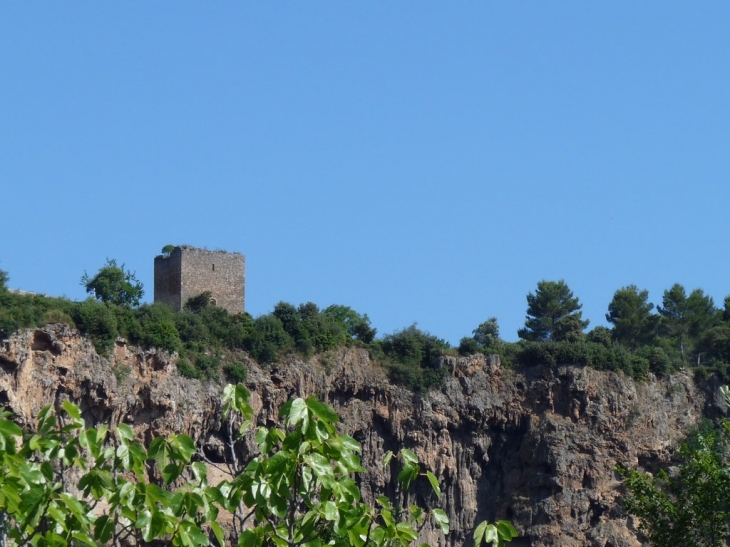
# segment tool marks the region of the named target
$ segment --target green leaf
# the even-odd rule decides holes
[[[301,431],[306,432],[309,422],[307,404],[302,398],[297,398],[292,401],[287,421],[287,426],[292,427],[298,427],[301,423]]]
[[[22,432],[21,428],[11,421],[2,419],[4,420],[0,420],[0,433],[6,436],[11,436],[22,437],[23,432]]]
[[[409,511],[411,519],[419,523],[423,522],[423,509],[415,505],[409,505]]]
[[[488,524],[486,528],[484,536],[484,540],[488,543],[499,543],[499,538],[498,529],[492,524]]]
[[[406,464],[403,468],[397,477],[397,481],[402,484],[404,488],[408,488],[413,480],[417,477],[418,473],[418,466],[414,466],[410,464]]]
[[[155,507],[158,503],[164,506],[170,502],[171,498],[171,494],[167,491],[154,484],[146,484],[144,488],[144,493],[148,507]]]
[[[94,538],[98,540],[100,543],[105,544],[110,540],[114,529],[114,523],[112,519],[110,519],[109,515],[105,514],[97,518],[94,524]]]
[[[352,451],[359,454],[362,450],[360,443],[353,438],[346,435],[340,435],[340,439],[342,440],[343,445],[345,449]]]
[[[117,447],[116,452],[116,456],[120,461],[123,469],[128,470],[130,466],[129,449],[127,444],[123,442]]]
[[[181,465],[173,463],[169,463],[162,471],[163,480],[166,485],[170,485],[174,481],[180,476],[182,472],[184,467]]]
[[[315,436],[318,441],[321,442],[328,440],[333,432],[331,430],[331,426],[320,420],[320,421],[315,422]]]
[[[184,531],[190,541],[189,545],[194,546],[205,546],[210,544],[208,537],[204,534],[200,528],[193,523],[188,521],[183,521],[178,529],[180,532]]]
[[[151,518],[152,514],[150,510],[146,509],[138,511],[136,519],[134,522],[134,526],[139,529],[145,530],[148,529],[151,522]]]
[[[266,470],[270,475],[283,477],[287,475],[289,468],[296,465],[296,454],[285,451],[279,451],[270,458],[267,463]]]
[[[218,542],[219,546],[223,546],[225,543],[225,537],[224,532],[220,524],[217,521],[213,520],[208,522]]]
[[[41,485],[45,483],[45,478],[41,470],[36,465],[24,464],[18,468],[21,477],[29,484]]]
[[[143,531],[144,541],[150,542],[162,534],[165,528],[166,522],[165,515],[159,511],[152,511],[149,525]]]
[[[408,449],[404,449],[399,453],[403,459],[404,463],[409,464],[418,464],[418,459],[416,455],[412,451]]]
[[[395,521],[392,515],[391,511],[387,510],[388,509],[383,509],[380,515],[382,519],[386,526],[386,527],[390,528],[394,526],[395,525]]]
[[[98,500],[105,495],[106,491],[110,490],[112,486],[112,478],[109,472],[103,471],[95,468],[80,478],[78,486],[86,495],[91,494],[93,498]]]
[[[97,547],[97,542],[91,537],[87,534],[80,531],[73,531],[72,534],[72,538],[76,540],[86,544],[92,547]],[[65,541],[64,544],[65,546]]]
[[[65,411],[72,419],[77,420],[81,420],[81,413],[80,408],[76,405],[65,399],[62,403],[62,407]]]
[[[449,534],[449,520],[447,514],[441,509],[437,508],[433,510],[434,521],[435,520],[437,524],[444,534]]]
[[[242,417],[249,419],[253,416],[253,411],[248,402],[250,394],[244,385],[240,384],[235,385],[229,384],[225,386],[223,393],[223,413],[224,417],[228,417],[231,411],[234,410],[239,413]]]
[[[485,535],[486,530],[488,523],[487,521],[482,521],[476,528],[473,534],[474,543],[475,547],[480,546],[482,542]]]
[[[195,462],[191,464],[191,465],[196,481],[204,485],[207,483],[207,468],[204,463],[200,462]]]
[[[396,525],[397,535],[401,540],[409,543],[416,540],[418,536],[417,532],[415,531],[409,523],[401,522]]]
[[[441,491],[439,483],[437,478],[436,478],[434,474],[427,470],[426,475],[431,485],[433,490],[437,497],[438,499],[441,495]]]
[[[346,473],[350,473],[359,472],[363,471],[360,458],[355,454],[350,452],[346,452],[341,454],[340,458],[338,463],[344,464]]]
[[[332,407],[326,404],[320,402],[313,396],[311,396],[306,399],[306,403],[311,412],[321,420],[327,423],[335,423],[339,422],[339,417]]]
[[[384,508],[389,508],[391,505],[391,500],[387,496],[381,495],[376,500],[381,507]]]
[[[67,513],[61,509],[58,505],[54,503],[50,503],[47,508],[47,513],[56,523],[58,525],[62,527],[64,531],[68,531],[68,526],[66,525],[67,517]]]
[[[304,460],[312,469],[316,476],[331,475],[333,474],[333,469],[328,459],[318,453],[315,453],[305,456]]]
[[[393,452],[389,450],[384,454],[382,462],[383,468],[386,468],[389,464],[393,456]]]
[[[116,435],[121,439],[129,441],[133,440],[134,436],[133,431],[129,425],[124,423],[122,423],[117,426],[116,431]]]
[[[239,547],[260,547],[263,543],[263,531],[259,527],[254,530],[247,530],[242,533],[239,542]]]
[[[170,443],[172,447],[179,451],[185,462],[185,463],[189,462],[192,456],[196,451],[195,443],[190,437],[184,434],[170,436]]]
[[[514,538],[518,537],[518,532],[510,522],[501,520],[496,523],[499,535],[502,540],[506,541],[510,541]]]
[[[339,513],[335,504],[331,501],[326,501],[324,504],[324,513],[326,521],[334,521],[339,517]]]
[[[159,468],[163,469],[170,463],[171,451],[166,439],[162,437],[156,437],[150,444],[148,450],[148,457],[155,460],[159,467]]]
[[[87,512],[82,504],[76,497],[66,493],[61,494],[61,498],[69,511],[80,521],[84,521],[87,520]]]
[[[144,448],[141,444],[135,442],[128,445],[129,457],[129,468],[134,471],[138,478],[141,479],[145,473],[146,470],[144,465],[147,458],[147,454]]]

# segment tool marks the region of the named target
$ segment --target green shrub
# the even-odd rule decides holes
[[[199,310],[198,314],[207,327],[210,334],[210,344],[217,346],[223,346],[232,347],[234,341],[232,335],[233,324],[232,316],[224,308],[213,306],[208,306]]]
[[[645,359],[648,364],[648,370],[660,376],[665,376],[671,373],[675,369],[669,357],[661,347],[651,346],[643,346],[636,351],[636,357]]]
[[[214,355],[199,354],[195,360],[195,367],[203,378],[216,379],[219,375],[221,368],[220,356]]]
[[[195,312],[199,312],[204,309],[210,306],[212,295],[212,291],[204,291],[204,292],[194,297],[189,298],[185,304],[183,309],[189,310]]]
[[[179,336],[188,348],[200,350],[207,348],[211,345],[211,336],[208,327],[201,316],[189,310],[183,310],[182,312],[175,314],[175,323]]]
[[[140,323],[139,314],[144,312],[141,310],[134,310],[125,306],[109,305],[116,318],[119,335],[125,338],[131,343],[140,345],[144,345],[143,334],[143,329]]]
[[[619,346],[607,347],[600,343],[584,341],[574,342],[563,341],[553,342],[526,342],[518,356],[521,365],[532,366],[540,364],[554,367],[560,365],[582,365],[589,366],[598,370],[620,371],[637,379],[645,378],[650,366],[649,361],[644,357],[632,354]]]
[[[390,363],[389,367],[391,380],[396,383],[401,384],[417,392],[424,392],[443,383],[447,371],[439,363],[439,358],[450,346],[447,342],[421,330],[412,324],[412,326],[384,337],[380,345],[386,361]]]
[[[153,347],[170,351],[178,351],[182,344],[175,322],[175,313],[172,309],[165,305],[160,303],[156,303],[151,305],[144,305],[138,310],[139,323],[141,327],[141,342],[144,347]]]
[[[17,317],[8,309],[0,309],[0,340],[7,338],[13,333],[23,326]]]
[[[227,334],[226,344],[229,348],[246,349],[256,330],[256,325],[255,321],[249,313],[230,314],[230,325]]]
[[[345,325],[330,316],[323,314],[317,314],[317,315],[305,321],[305,327],[309,333],[309,338],[317,352],[324,352],[342,346],[346,345],[350,338],[346,329]]]
[[[143,284],[138,281],[134,272],[126,270],[124,264],[118,265],[115,259],[107,259],[106,264],[92,277],[85,272],[81,279],[81,283],[85,286],[87,292],[102,302],[122,306],[137,307],[144,294]]]
[[[45,312],[41,318],[40,322],[42,326],[43,325],[61,323],[75,328],[75,323],[69,314],[62,310],[57,308],[52,308]]]
[[[229,382],[236,384],[240,384],[245,382],[247,378],[247,370],[245,366],[240,363],[236,362],[228,364],[224,368],[224,372]]]
[[[116,339],[119,335],[116,316],[112,306],[98,301],[92,298],[88,299],[72,307],[72,318],[82,332],[90,338],[96,349],[101,354],[106,354],[111,350]]]
[[[193,366],[191,364],[187,359],[182,358],[177,361],[177,367],[180,375],[187,378],[198,379],[202,376],[200,372]]]
[[[5,338],[21,328],[44,325],[43,316],[53,307],[64,311],[70,302],[63,299],[47,297],[43,295],[19,294],[8,291],[0,291],[0,337]]]
[[[286,332],[280,319],[272,314],[261,316],[255,320],[255,324],[256,328],[249,342],[247,349],[255,359],[261,363],[269,363],[276,362],[280,353],[289,350],[293,347],[293,342],[290,336]]]
[[[613,345],[613,336],[610,328],[602,326],[597,326],[589,332],[586,336],[587,341],[600,344],[608,348]]]
[[[463,356],[471,355],[481,353],[482,347],[474,337],[463,337],[460,341],[458,349],[459,354]]]
[[[283,329],[293,342],[296,351],[307,357],[311,356],[314,348],[309,332],[305,326],[304,319],[300,311],[303,306],[308,320],[319,311],[314,305],[314,309],[305,305],[300,305],[300,310],[291,304],[284,302],[279,302],[274,308],[272,315],[280,321]]]
[[[371,326],[369,317],[366,314],[362,315],[356,312],[351,308],[347,306],[337,305],[331,305],[320,314],[332,319],[337,323],[341,324],[348,336],[352,339],[357,340],[366,344],[370,344],[374,340],[377,330]]]

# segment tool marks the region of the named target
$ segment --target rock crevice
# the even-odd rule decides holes
[[[480,520],[510,519],[522,533],[514,546],[609,547],[638,547],[632,520],[623,515],[617,500],[622,488],[614,470],[617,464],[631,467],[668,462],[677,443],[709,412],[718,412],[716,401],[696,386],[689,373],[637,382],[625,376],[577,366],[551,368],[539,366],[517,372],[501,368],[497,357],[444,358],[451,373],[443,388],[422,398],[389,383],[382,369],[371,362],[365,349],[346,348],[327,356],[326,363],[291,358],[266,370],[249,361],[248,385],[258,424],[273,425],[280,405],[292,396],[317,394],[334,406],[342,418],[344,430],[363,445],[363,490],[365,496],[394,493],[393,477],[383,472],[380,460],[386,451],[411,448],[442,483],[441,504],[451,519],[453,532],[447,537],[425,527],[420,540],[434,546],[471,546],[471,530]],[[222,458],[225,433],[220,417],[220,386],[178,376],[175,355],[153,350],[143,351],[118,340],[110,357],[101,357],[77,331],[62,325],[50,325],[20,332],[0,344],[0,403],[13,412],[20,423],[31,427],[40,408],[68,399],[79,405],[88,424],[128,422],[143,441],[171,433],[185,433],[193,437],[212,459]],[[435,501],[426,484],[413,494],[418,502],[429,505]]]

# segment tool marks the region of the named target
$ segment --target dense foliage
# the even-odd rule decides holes
[[[106,263],[93,278],[85,272],[81,279],[81,283],[85,288],[87,292],[103,302],[125,306],[137,306],[144,294],[143,285],[136,278],[135,274],[125,269],[125,265],[118,266],[115,259],[107,259]]]
[[[728,423],[724,422],[719,429],[698,433],[680,447],[678,464],[671,474],[661,469],[654,475],[639,471],[619,468],[619,472],[623,477],[627,493],[623,500],[623,506],[628,513],[639,517],[640,530],[649,545],[659,547],[670,545],[690,545],[700,547],[722,547],[730,537],[730,470],[728,456]]]
[[[189,436],[181,434],[155,438],[146,447],[135,440],[130,425],[87,427],[78,407],[65,400],[58,416],[48,406],[39,413],[36,431],[23,431],[0,409],[0,544],[11,546],[61,547],[85,545],[170,545],[187,547],[235,545],[245,547],[322,547],[327,545],[345,547],[404,547],[416,543],[419,528],[429,519],[445,533],[449,533],[449,519],[439,507],[428,509],[407,502],[407,491],[417,480],[430,483],[435,503],[441,495],[437,478],[429,471],[423,472],[414,453],[404,448],[397,456],[389,451],[383,462],[384,467],[396,465],[398,492],[391,498],[380,495],[374,507],[363,502],[356,477],[361,472],[359,443],[335,429],[338,417],[332,408],[312,398],[291,400],[280,409],[280,427],[258,427],[255,436],[259,454],[244,455],[240,447],[253,415],[244,386],[227,385],[223,393],[223,419],[229,430],[227,460],[220,465],[227,467],[228,478],[215,485],[208,483],[206,457]],[[495,524],[481,523],[474,532],[475,546],[486,542],[500,547],[518,535],[510,523],[500,521]],[[227,534],[219,521],[224,511],[233,518]],[[83,496],[74,495],[77,487]]]
[[[450,347],[447,342],[421,330],[414,325],[410,327],[385,336],[378,344],[376,351],[382,352],[382,357],[390,367],[391,377],[394,381],[408,386],[414,390],[424,392],[442,383],[447,371],[438,358]]]
[[[321,310],[312,302],[296,305],[280,301],[270,313],[255,318],[246,313],[232,314],[212,304],[210,292],[190,299],[183,311],[176,312],[162,304],[135,305],[134,300],[116,304],[115,290],[100,289],[107,297],[76,302],[65,299],[8,291],[8,273],[0,271],[0,339],[20,328],[60,321],[77,327],[91,339],[102,354],[109,351],[119,335],[134,344],[180,352],[179,369],[186,376],[196,378],[218,378],[223,374],[232,382],[245,378],[244,353],[265,366],[293,353],[307,358],[317,354],[324,355],[338,347],[357,345],[368,349],[374,358],[384,364],[394,382],[422,393],[442,384],[448,375],[440,357],[446,353],[466,355],[479,353],[500,355],[503,366],[518,366],[583,364],[602,370],[622,372],[640,380],[650,373],[661,375],[690,366],[701,380],[715,373],[730,380],[730,297],[726,298],[722,310],[716,308],[712,299],[699,288],[688,293],[679,283],[664,292],[661,306],[656,307],[648,300],[648,292],[631,284],[616,291],[605,315],[612,328],[599,326],[586,333],[587,320],[582,319],[581,303],[564,281],[540,281],[535,291],[527,295],[527,318],[517,343],[502,340],[497,318],[489,317],[453,349],[446,341],[412,326],[377,338],[368,316],[346,306],[333,305]],[[130,281],[123,266],[110,275],[117,262],[109,261],[92,280]]]

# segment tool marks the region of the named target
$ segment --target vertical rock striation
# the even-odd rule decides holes
[[[616,465],[653,468],[668,462],[677,443],[709,412],[718,412],[716,401],[695,385],[689,372],[666,378],[636,382],[624,376],[578,366],[534,367],[517,372],[501,368],[498,359],[481,356],[444,359],[452,372],[443,388],[422,398],[392,384],[362,349],[345,349],[307,363],[294,358],[265,370],[248,362],[250,398],[260,424],[272,425],[280,405],[292,396],[317,394],[334,406],[342,418],[343,428],[363,445],[364,495],[395,494],[394,479],[379,465],[384,452],[408,447],[442,480],[442,505],[451,519],[453,532],[447,537],[425,527],[421,539],[432,546],[471,546],[470,530],[481,520],[511,519],[522,535],[513,546],[610,547],[638,546],[633,522],[622,514],[617,499],[622,489],[614,471]],[[144,441],[173,432],[190,434],[212,459],[223,457],[226,434],[220,420],[220,385],[181,378],[177,373],[174,355],[129,347],[120,339],[109,358],[97,355],[92,345],[74,330],[58,324],[24,331],[0,343],[0,403],[9,408],[23,425],[31,425],[41,407],[68,399],[80,405],[88,423],[129,423]],[[412,501],[433,505],[433,495],[426,485],[412,494]]]

